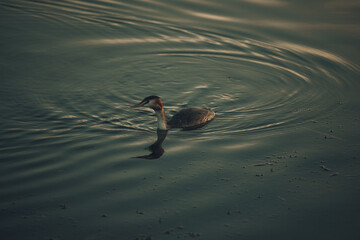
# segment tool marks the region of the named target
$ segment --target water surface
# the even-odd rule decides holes
[[[113,0],[93,1],[35,1],[13,0],[0,2],[0,71],[1,77],[0,100],[0,185],[0,232],[7,239],[238,239],[325,239],[358,239],[360,187],[359,164],[359,40],[359,1],[315,1],[305,4],[301,1],[261,0],[225,1],[117,1]],[[170,130],[162,144],[163,154],[152,160],[135,157],[151,154],[147,148],[157,140],[156,119],[151,110],[136,110],[129,108],[149,95],[161,96],[168,117],[185,107],[208,107],[216,112],[216,118],[203,128],[192,131]]]

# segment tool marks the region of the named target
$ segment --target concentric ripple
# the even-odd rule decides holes
[[[124,87],[128,81],[140,87],[140,91],[125,97],[137,101],[150,94],[156,94],[161,96],[170,115],[182,107],[193,106],[205,106],[213,108],[217,113],[217,122],[208,128],[209,133],[231,133],[257,131],[263,129],[272,129],[279,126],[288,127],[323,117],[334,111],[345,97],[346,88],[352,84],[343,75],[356,70],[355,66],[343,59],[326,51],[314,49],[301,45],[284,42],[267,42],[250,39],[239,40],[221,36],[217,36],[212,33],[192,34],[187,29],[187,34],[178,37],[162,36],[152,38],[87,40],[83,44],[104,48],[111,47],[136,46],[137,48],[152,49],[152,51],[134,56],[123,61],[122,59],[111,59],[110,64],[121,64],[125,74],[119,76]],[[148,117],[141,117],[141,121],[145,121],[147,126],[155,126],[153,122],[147,122]],[[143,67],[140,73],[135,69],[130,68],[135,65]],[[127,111],[131,120],[132,112]],[[176,42],[176,47],[168,47]],[[333,102],[329,104],[328,100],[332,98]],[[156,45],[161,42],[161,46]]]
[[[92,37],[85,28],[80,30],[81,34],[88,37],[67,37],[62,41],[55,40],[56,47],[51,50],[45,45],[41,47],[49,50],[45,54],[37,53],[59,63],[63,72],[57,77],[69,80],[50,82],[38,78],[36,86],[43,86],[36,91],[42,93],[40,98],[36,92],[38,100],[46,103],[48,114],[57,119],[68,119],[92,128],[109,129],[137,129],[143,131],[154,130],[154,120],[146,114],[139,116],[129,109],[130,105],[148,95],[156,94],[162,97],[169,116],[182,107],[193,106],[212,107],[217,113],[217,120],[207,128],[207,134],[249,133],[253,131],[268,130],[297,125],[324,116],[334,111],[338,105],[346,96],[346,88],[351,87],[351,83],[345,75],[357,71],[356,67],[344,59],[327,51],[285,41],[271,41],[244,33],[236,38],[213,29],[180,26],[173,23],[168,17],[158,19],[154,13],[162,12],[165,8],[198,18],[206,16],[194,12],[184,11],[177,7],[154,1],[150,1],[148,6],[140,7],[131,4],[109,1],[105,5],[98,2],[86,3],[81,1],[56,3],[45,1],[33,2],[14,1],[12,9],[28,11],[42,18],[60,18],[68,22],[58,27],[67,29],[75,23],[91,25],[97,24],[107,29],[105,35],[110,34],[108,27],[121,30],[122,35],[112,34],[108,37]],[[44,7],[51,9],[53,14],[44,15],[43,11],[36,11]],[[44,92],[54,93],[54,89],[57,96],[54,102]],[[225,19],[205,15],[213,20],[221,22]],[[76,59],[82,59],[82,65],[76,65]],[[77,73],[69,79],[67,72]],[[26,8],[16,7],[26,3]],[[97,52],[101,52],[101,57],[97,57]],[[30,52],[39,52],[36,48]],[[134,14],[129,17],[129,10]],[[67,20],[63,17],[72,15]],[[329,105],[328,99],[334,100]],[[11,8],[9,4],[4,6]],[[85,83],[87,88],[83,89]]]

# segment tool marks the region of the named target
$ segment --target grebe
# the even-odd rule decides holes
[[[214,112],[207,108],[203,108],[195,107],[184,109],[178,112],[167,122],[165,116],[163,104],[158,96],[148,96],[142,100],[139,104],[132,106],[132,108],[144,107],[148,107],[154,110],[156,114],[158,122],[158,129],[163,130],[168,130],[172,128],[181,128],[185,130],[197,129],[205,125],[212,120],[215,116]]]

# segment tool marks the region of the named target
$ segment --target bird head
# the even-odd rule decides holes
[[[163,105],[160,99],[160,97],[156,96],[149,96],[145,98],[139,103],[131,107],[133,108],[148,107],[154,110],[154,111],[161,110],[163,107]]]

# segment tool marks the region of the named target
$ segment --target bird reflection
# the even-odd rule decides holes
[[[162,146],[162,144],[166,137],[168,131],[166,130],[157,129],[157,140],[151,145],[148,148],[151,153],[147,155],[139,156],[135,157],[137,158],[152,159],[156,159],[161,157],[165,151],[164,150]]]

